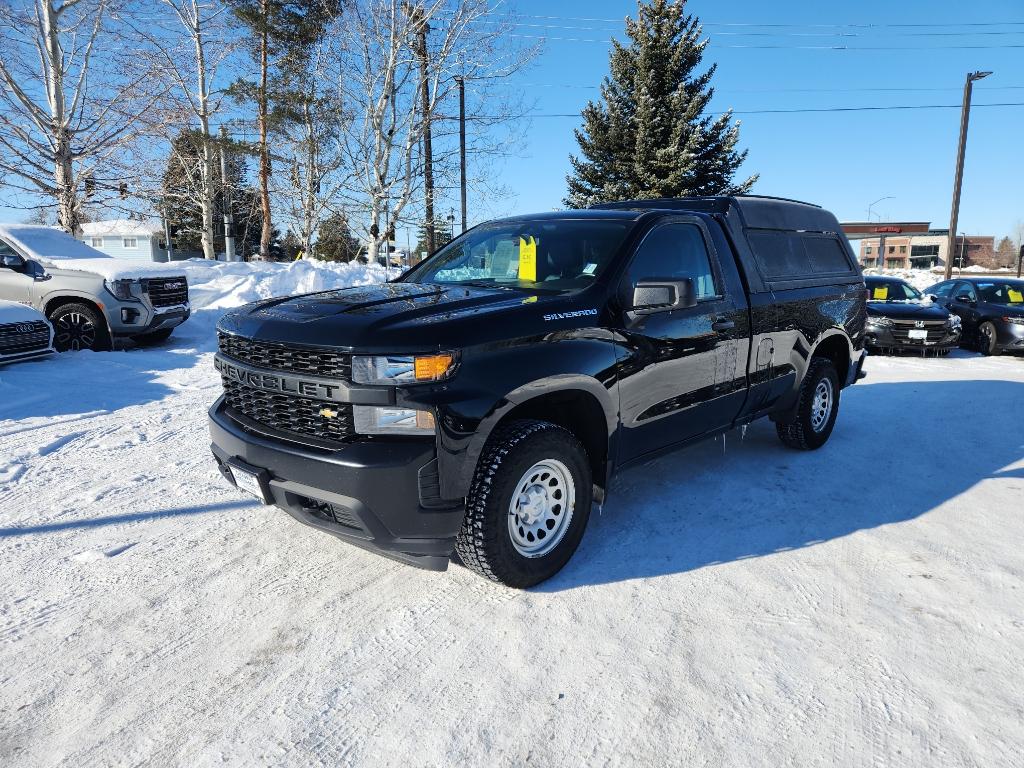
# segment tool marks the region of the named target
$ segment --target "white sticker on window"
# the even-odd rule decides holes
[[[589,275],[593,274],[597,267],[597,264],[593,263],[587,263],[583,269],[583,274],[587,274]]]

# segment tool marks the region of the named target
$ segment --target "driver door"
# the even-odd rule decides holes
[[[964,333],[974,335],[977,331],[979,316],[977,294],[972,284],[965,282],[961,282],[956,284],[947,307],[950,311],[960,316]]]
[[[14,301],[25,304],[31,303],[34,278],[29,272],[27,261],[11,246],[0,238],[0,299]]]
[[[718,378],[735,325],[733,314],[736,309],[727,292],[711,241],[703,227],[696,220],[674,219],[653,227],[640,244],[620,283],[620,295],[629,295],[638,281],[692,279],[697,299],[697,305],[634,317],[624,311],[621,332],[624,339],[618,363],[621,422],[620,460],[626,462],[644,454],[679,443],[721,427],[735,416],[736,405],[728,397],[719,401]]]

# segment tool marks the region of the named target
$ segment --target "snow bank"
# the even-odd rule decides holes
[[[224,310],[267,298],[330,290],[382,282],[399,274],[398,270],[387,270],[381,266],[355,263],[338,263],[307,259],[286,263],[261,262],[229,263],[193,259],[176,265],[183,268],[189,282],[191,301],[195,310]]]

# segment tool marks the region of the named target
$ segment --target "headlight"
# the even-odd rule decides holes
[[[960,328],[962,320],[958,315],[954,314],[950,314],[946,322],[946,324],[949,328],[953,329]]]
[[[432,413],[428,411],[388,407],[353,405],[354,428],[357,433],[371,435],[377,434],[392,435],[433,435],[435,431],[435,421]]]
[[[426,356],[354,356],[352,364],[352,378],[355,383],[364,384],[385,384],[396,385],[422,383],[441,380],[449,376],[454,370],[454,354],[439,354]]]
[[[892,320],[888,318],[884,317],[876,316],[869,316],[867,320],[868,324],[884,327],[892,327],[894,324]]]
[[[135,298],[131,289],[132,285],[138,281],[126,279],[105,281],[105,285],[112,294],[119,299],[126,300],[131,300]]]

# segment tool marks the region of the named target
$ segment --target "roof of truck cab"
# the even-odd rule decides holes
[[[506,222],[510,221],[561,220],[621,220],[632,221],[641,217],[647,211],[632,209],[602,209],[590,208],[588,209],[572,209],[530,214],[524,214],[500,218],[492,221]]]
[[[757,195],[737,195],[733,196],[713,196],[619,201],[592,206],[591,210],[682,210],[725,215],[732,210],[737,211],[745,227],[756,229],[841,233],[841,226],[833,214],[817,205],[792,199]]]

